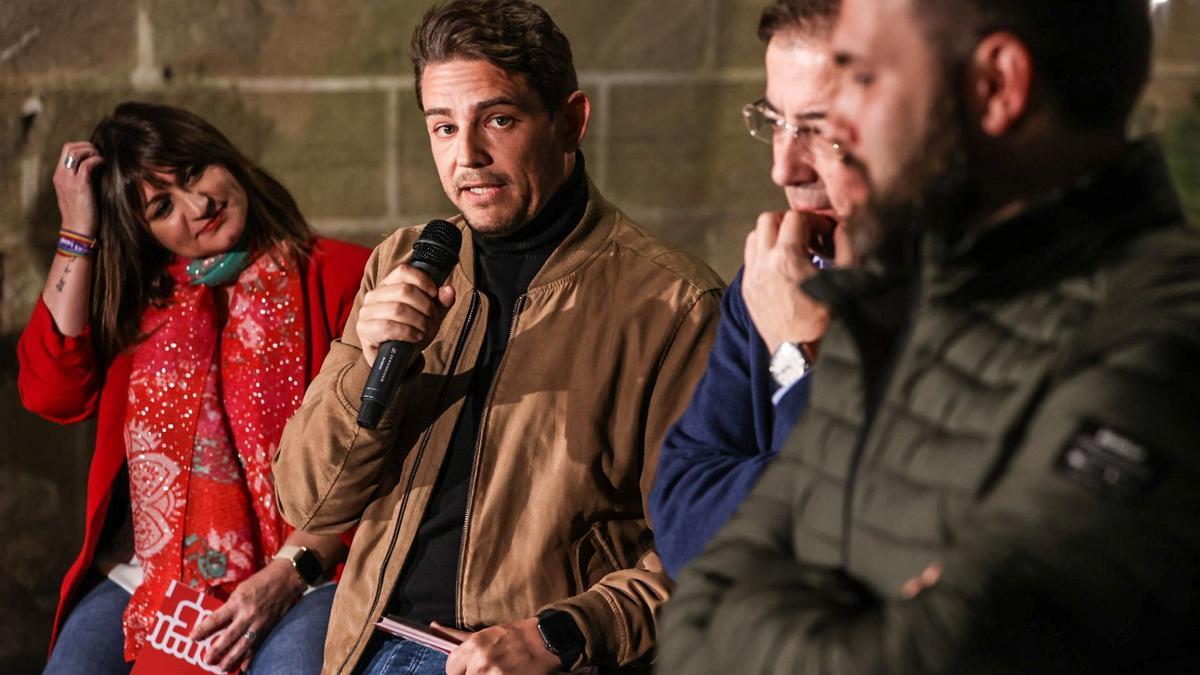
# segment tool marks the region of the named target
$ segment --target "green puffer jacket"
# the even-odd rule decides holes
[[[879,331],[879,304],[889,296],[862,283],[865,273],[846,270],[815,282],[809,291],[832,304],[839,319],[824,342],[807,415],[739,512],[681,578],[661,623],[659,673],[991,673],[1200,672],[1200,234],[1186,224],[1160,154],[1151,142],[1132,146],[1122,161],[950,247],[924,242],[910,321],[898,332]],[[910,598],[901,588],[934,562],[943,569],[939,580]]]

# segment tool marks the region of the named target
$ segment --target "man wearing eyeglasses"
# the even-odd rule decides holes
[[[723,297],[721,322],[706,371],[687,410],[665,439],[650,507],[658,550],[669,573],[675,577],[730,517],[784,441],[808,399],[807,373],[830,319],[827,310],[800,289],[800,283],[824,266],[852,264],[850,236],[838,223],[852,207],[847,195],[857,188],[858,175],[849,171],[823,129],[837,78],[828,43],[840,4],[839,0],[777,0],[761,14],[758,32],[766,47],[767,95],[742,110],[752,138],[773,145],[772,180],[785,191],[789,211],[762,213],[745,243],[745,265]]]

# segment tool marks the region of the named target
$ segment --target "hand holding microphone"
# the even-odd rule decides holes
[[[427,274],[408,264],[401,264],[383,278],[379,286],[367,293],[361,306],[356,327],[362,345],[364,358],[373,366],[380,346],[388,341],[413,343],[418,353],[426,347],[436,333],[447,311],[454,303],[454,289],[448,285],[439,288]]]
[[[394,391],[396,384],[415,355],[423,350],[432,342],[455,299],[453,287],[443,284],[458,261],[461,233],[453,224],[435,219],[427,225],[414,245],[412,258],[386,275],[377,287],[365,294],[359,312],[356,328],[365,359],[373,367],[363,393],[357,424],[364,428],[375,428]]]

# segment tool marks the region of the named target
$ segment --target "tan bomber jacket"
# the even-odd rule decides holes
[[[494,377],[476,445],[458,575],[457,615],[460,627],[473,630],[530,617],[551,606],[573,615],[588,641],[579,665],[618,667],[644,664],[654,655],[655,615],[671,588],[656,551],[646,509],[660,445],[670,424],[682,413],[703,370],[716,329],[722,281],[707,265],[650,237],[604,199],[589,182],[589,203],[579,225],[556,249],[516,305],[507,349]],[[324,673],[351,673],[398,580],[449,445],[483,341],[488,297],[474,288],[472,238],[464,231],[461,261],[450,277],[458,297],[435,339],[402,380],[396,398],[376,431],[360,430],[355,419],[368,369],[355,330],[362,296],[409,254],[420,228],[406,228],[395,233],[374,250],[343,337],[335,341],[300,410],[287,425],[273,464],[279,506],[288,523],[313,534],[337,534],[358,527],[334,603],[326,641]]]

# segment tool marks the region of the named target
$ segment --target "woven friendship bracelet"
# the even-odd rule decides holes
[[[60,237],[67,237],[83,244],[94,248],[98,239],[63,228],[60,231]]]
[[[74,257],[89,257],[95,248],[95,240],[62,231],[58,240],[57,251],[64,255]]]

